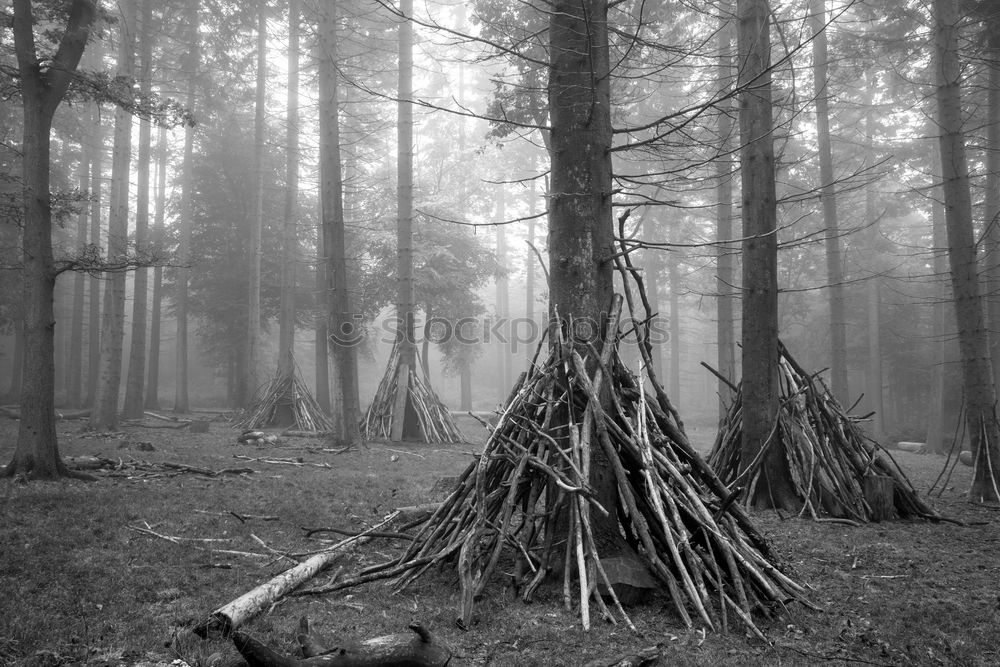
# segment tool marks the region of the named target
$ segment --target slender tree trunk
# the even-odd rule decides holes
[[[70,5],[67,25],[51,67],[41,68],[35,49],[32,8],[30,0],[14,0],[12,22],[16,56],[20,76],[23,119],[22,163],[23,221],[22,252],[24,289],[22,301],[24,312],[22,329],[24,333],[23,383],[20,394],[21,418],[12,462],[3,469],[3,474],[12,475],[23,472],[38,478],[50,478],[69,474],[59,455],[55,425],[53,347],[54,336],[53,295],[56,276],[53,258],[50,177],[50,137],[53,115],[64,97],[83,52],[95,14],[94,4],[85,0],[76,0]]]
[[[126,275],[124,271],[114,271],[105,280],[101,334],[100,374],[97,391],[89,420],[90,428],[108,430],[117,429],[121,378],[125,316],[125,291]],[[128,257],[128,224],[132,117],[125,109],[117,108],[115,115],[115,128],[108,233],[108,261],[121,263]],[[136,15],[136,0],[122,0],[123,18],[120,24],[120,37],[118,59],[118,75],[131,78],[134,74]]]
[[[69,355],[67,373],[67,406],[78,407],[82,405],[82,378],[84,315],[84,309],[86,282],[86,275],[77,271],[73,276],[72,320],[70,326]],[[81,143],[81,158],[78,166],[79,190],[86,193],[90,185],[90,167],[93,150],[88,140],[84,139]],[[87,245],[88,231],[88,210],[83,206],[77,217],[76,249],[81,250]]]
[[[130,351],[123,416],[128,419],[137,419],[143,417],[147,346],[146,342],[148,310],[148,267],[138,267],[134,274],[133,303]],[[151,137],[151,122],[145,119],[140,121],[139,151],[137,163],[138,179],[137,183],[135,244],[138,252],[143,252],[147,247],[150,189]],[[152,56],[152,0],[141,0],[142,6],[140,49],[140,68],[139,79],[141,93],[148,96],[151,92]]]
[[[90,244],[95,247],[101,247],[101,212],[104,141],[101,120],[100,106],[95,103],[92,113],[92,135],[93,149],[90,172],[90,190],[91,200],[89,218],[90,229],[89,234]],[[100,289],[102,282],[98,276],[91,276],[88,280],[88,323],[87,327],[88,343],[87,405],[93,405],[96,399],[100,357]]]
[[[964,440],[961,434],[963,403],[961,369],[961,361],[955,334],[955,318],[954,305],[950,297],[948,258],[948,242],[944,208],[935,197],[932,201],[932,231],[934,251],[933,265],[936,282],[932,329],[936,352],[933,362],[931,388],[931,400],[926,441],[931,450],[940,453],[951,452],[956,437]],[[936,187],[935,194],[940,194],[940,187]]]
[[[971,437],[975,473],[969,496],[972,502],[997,502],[1000,498],[997,486],[1000,481],[1000,434],[995,414],[996,396],[993,381],[985,314],[978,283],[978,272],[962,115],[958,45],[958,12],[954,0],[934,0],[935,40],[940,71],[936,98],[940,131],[939,135],[952,286],[961,354],[968,429]]]
[[[260,299],[262,252],[262,235],[264,211],[264,165],[267,61],[267,41],[266,18],[267,0],[258,0],[257,11],[257,59],[256,82],[254,170],[255,176],[255,207],[254,214],[249,222],[248,267],[248,315],[246,333],[245,372],[244,395],[240,397],[239,404],[243,407],[249,406],[260,383],[259,377],[261,326],[261,304]]]
[[[734,383],[738,380],[736,359],[735,324],[736,282],[735,259],[738,249],[732,245],[719,243],[716,248],[717,334],[718,347],[717,362],[720,373]],[[720,154],[715,163],[717,183],[716,228],[716,242],[726,241],[735,238],[733,231],[733,174],[731,153],[733,146],[733,127],[730,104],[724,101],[719,111],[718,128],[721,143]],[[718,69],[718,85],[720,92],[729,90],[733,84],[733,24],[730,16],[721,17],[718,35],[720,58]],[[730,385],[719,379],[717,390],[719,398],[719,420],[725,419],[734,398]]]
[[[330,339],[335,369],[332,386],[334,426],[333,439],[339,443],[348,444],[360,440],[360,402],[357,390],[358,382],[356,347],[360,339],[351,303],[347,280],[347,254],[343,198],[343,183],[340,147],[338,77],[337,71],[338,53],[336,5],[326,3],[321,11],[320,33],[322,57],[320,64],[320,119],[321,183],[322,213],[326,254],[327,295],[326,299],[328,318],[333,330]]]
[[[874,411],[872,426],[873,435],[876,440],[881,440],[885,433],[881,337],[880,319],[881,315],[880,292],[881,279],[878,274],[879,268],[876,261],[878,241],[878,215],[875,204],[875,188],[870,183],[865,189],[865,223],[868,227],[867,243],[872,274],[866,282],[867,318],[867,344],[866,393],[869,408]],[[867,102],[866,119],[866,164],[873,166],[876,162],[874,146],[874,109],[870,86],[866,93]]]
[[[767,446],[762,466],[764,473],[751,501],[755,506],[792,508],[796,505],[783,449],[777,441],[769,443],[778,410],[778,343],[776,198],[770,63],[770,12],[766,0],[738,0],[740,79],[740,116],[743,242],[742,273],[742,347],[743,427],[742,460],[745,467]]]
[[[296,277],[295,264],[298,253],[297,232],[297,222],[299,149],[299,37],[300,7],[299,0],[289,0],[288,7],[289,20],[287,118],[286,143],[286,185],[283,227],[282,260],[279,324],[279,371],[284,376],[291,376],[294,372],[295,298]]]
[[[821,184],[820,197],[823,210],[830,322],[831,358],[831,391],[835,397],[845,403],[849,397],[847,374],[846,314],[844,294],[844,276],[837,206],[836,190],[829,119],[828,76],[828,59],[825,0],[810,0],[810,16],[813,32],[813,77],[815,93],[817,136],[818,140]]]
[[[188,388],[188,347],[189,329],[188,297],[193,219],[193,161],[194,127],[185,126],[183,165],[182,169],[180,225],[177,253],[178,268],[176,286],[175,387],[173,411],[177,413],[186,413],[190,411]],[[190,48],[185,64],[186,92],[186,107],[193,110],[195,103],[195,83],[199,54],[199,33],[198,0],[188,0],[187,17]]]
[[[496,221],[496,253],[499,271],[495,279],[495,307],[501,335],[495,343],[497,370],[497,390],[498,402],[504,402],[512,386],[510,350],[511,338],[509,300],[509,283],[507,275],[508,267],[506,231],[502,223],[506,218],[506,192],[502,183],[497,194]]]
[[[674,402],[679,402],[681,395],[680,385],[681,371],[681,335],[679,297],[680,286],[678,253],[672,253],[668,260],[669,306],[670,360],[668,378],[668,393]],[[670,227],[671,242],[679,242],[679,229],[680,219]]]
[[[159,369],[161,342],[162,297],[163,297],[162,283],[163,267],[157,264],[153,270],[152,302],[150,324],[150,338],[148,368],[144,404],[147,409],[159,411]],[[166,190],[167,153],[165,127],[160,127],[158,134],[157,159],[157,182],[153,232],[154,247],[160,252],[164,245],[164,233]]]
[[[397,119],[398,152],[397,165],[397,307],[398,328],[397,343],[399,348],[400,368],[414,369],[416,361],[415,332],[415,305],[413,267],[413,165],[414,156],[412,99],[413,95],[413,27],[408,18],[412,15],[412,0],[400,0],[400,13],[404,17],[399,26],[398,44],[399,56]],[[393,438],[420,438],[420,433],[408,386],[397,386],[397,392],[406,392],[407,396],[402,414],[394,414]],[[408,380],[401,371],[397,380]]]

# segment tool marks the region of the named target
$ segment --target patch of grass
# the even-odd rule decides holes
[[[212,468],[251,467],[254,475],[208,477],[186,474],[134,480],[102,474],[99,482],[0,483],[0,665],[18,665],[38,651],[49,651],[70,665],[168,664],[177,657],[194,666],[213,665],[234,653],[227,643],[194,641],[184,630],[207,613],[287,568],[288,562],[265,549],[303,553],[323,545],[305,537],[302,528],[337,527],[358,530],[377,522],[395,507],[425,502],[436,479],[461,472],[478,446],[374,443],[340,454],[317,451],[326,443],[294,439],[268,449],[236,445],[234,432],[215,422],[208,434],[128,428],[123,437],[86,437],[64,422],[60,436],[63,455],[97,454]],[[969,481],[969,469],[959,466],[944,497],[933,501],[942,511],[971,525],[892,522],[852,528],[759,514],[757,520],[802,581],[813,586],[812,597],[822,613],[796,608],[760,623],[772,644],[754,641],[735,628],[729,633],[684,629],[663,597],[629,609],[639,635],[622,626],[599,625],[584,633],[575,611],[562,608],[561,591],[543,588],[534,604],[524,606],[504,580],[490,582],[469,632],[457,629],[458,585],[453,570],[432,571],[405,592],[393,596],[385,585],[375,584],[326,596],[286,598],[248,626],[249,631],[274,647],[291,651],[297,620],[304,615],[331,641],[402,632],[411,620],[420,620],[454,648],[463,665],[574,665],[656,644],[663,645],[666,665],[858,664],[995,664],[1000,661],[1000,603],[996,582],[1000,579],[1000,512],[968,505],[961,496]],[[398,554],[399,544],[377,539],[344,555],[345,571]],[[922,491],[937,476],[943,458],[903,453],[899,460]],[[234,460],[233,455],[330,463],[330,469]],[[0,461],[12,455],[15,422],[0,422]],[[137,526],[183,540],[177,544],[131,529]],[[279,521],[242,520],[229,513],[278,516]],[[137,450],[137,442],[152,442],[156,451]],[[260,557],[226,552],[256,552]]]

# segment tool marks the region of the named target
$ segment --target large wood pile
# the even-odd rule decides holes
[[[386,371],[379,384],[372,402],[362,420],[361,431],[363,437],[369,439],[382,439],[401,440],[403,436],[403,424],[406,418],[407,403],[414,409],[422,438],[425,442],[453,443],[462,442],[463,438],[449,411],[433,390],[419,362],[412,367],[402,361],[398,345],[394,345],[388,362]],[[405,387],[401,393],[399,387]]]
[[[233,425],[233,429],[258,429],[276,424],[282,412],[293,420],[291,424],[285,423],[280,425],[293,429],[310,432],[326,432],[334,429],[334,425],[330,417],[325,413],[296,372],[286,373],[279,369],[274,376],[260,391],[252,404]]]
[[[592,606],[603,618],[632,625],[614,590],[615,577],[601,551],[608,542],[600,526],[623,535],[643,566],[668,596],[680,619],[689,627],[697,624],[720,629],[740,624],[759,635],[752,613],[796,600],[806,603],[803,588],[782,570],[768,545],[739,505],[728,502],[727,490],[690,445],[655,377],[652,399],[642,381],[626,369],[617,355],[620,300],[617,296],[603,349],[562,339],[544,345],[549,354],[519,378],[478,460],[463,472],[450,495],[420,527],[411,545],[399,558],[373,566],[312,593],[341,589],[379,579],[391,578],[401,590],[438,563],[455,567],[461,587],[461,623],[470,623],[474,602],[494,576],[513,567],[523,599],[528,602],[549,575],[561,581],[565,606],[579,610],[584,628],[589,626]],[[613,477],[612,500],[603,506],[589,474],[593,465],[605,465]]]
[[[855,419],[851,418],[831,394],[818,374],[807,373],[791,356],[786,348],[780,344],[780,405],[775,432],[749,467],[741,462],[742,436],[742,391],[738,386],[734,401],[719,431],[708,461],[720,478],[740,495],[743,503],[753,498],[761,477],[764,454],[771,447],[782,447],[795,492],[802,505],[801,514],[812,518],[837,517],[857,522],[865,522],[898,516],[937,520],[942,518],[920,498],[910,482],[888,452],[867,436]]]

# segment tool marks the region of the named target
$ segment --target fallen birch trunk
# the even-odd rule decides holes
[[[355,536],[350,537],[311,557],[214,611],[193,629],[194,633],[203,638],[222,636],[227,637],[247,621],[330,565],[342,549],[393,520],[399,514],[395,511],[379,524]]]
[[[361,642],[325,649],[310,635],[299,635],[298,640],[306,657],[301,659],[284,656],[242,632],[236,632],[233,636],[233,643],[250,667],[444,667],[451,659],[451,650],[419,623],[413,623],[408,626],[414,632],[388,635],[374,638]],[[303,619],[302,627],[307,627],[307,622]]]

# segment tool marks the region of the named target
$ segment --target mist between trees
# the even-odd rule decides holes
[[[447,402],[492,407],[505,395],[539,333],[526,330],[552,312],[587,319],[560,306],[576,290],[600,302],[616,288],[612,267],[625,256],[640,268],[656,319],[653,361],[687,422],[713,427],[731,390],[699,366],[705,360],[733,383],[745,377],[746,329],[757,342],[756,286],[767,283],[767,336],[778,335],[804,366],[824,371],[838,400],[872,416],[871,431],[879,437],[925,441],[938,450],[957,428],[961,394],[988,398],[991,374],[961,359],[1000,359],[1000,279],[997,17],[993,2],[898,3],[850,2],[595,3],[607,40],[585,49],[607,50],[607,76],[596,78],[561,49],[546,6],[488,0],[431,3],[126,1],[18,2],[3,11],[2,197],[0,313],[0,389],[11,402],[93,408],[98,429],[153,407],[189,411],[194,401],[244,408],[274,369],[299,369],[322,406],[344,405],[335,392],[357,386],[338,422],[351,424],[375,391],[394,331],[418,356]],[[56,270],[94,248],[106,259],[154,247],[171,264],[98,277]],[[576,136],[575,107],[607,105],[607,120]],[[440,324],[430,336],[411,334],[417,318]],[[375,333],[359,344],[335,344],[363,327]],[[559,87],[562,65],[581,81]],[[461,344],[472,317],[477,344]],[[382,325],[389,307],[402,325]],[[497,344],[499,321],[514,327]],[[764,266],[753,251],[775,258]]]

